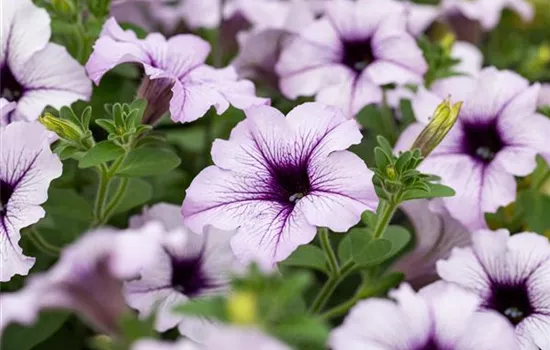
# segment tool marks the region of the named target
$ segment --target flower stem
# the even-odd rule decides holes
[[[108,171],[107,167],[103,164],[101,164],[98,170],[99,180],[95,203],[94,208],[94,222],[98,222],[102,216],[103,207],[104,207],[107,194],[109,186],[110,180],[108,176]]]
[[[353,298],[334,307],[330,309],[321,315],[320,317],[325,320],[329,320],[340,316],[343,315],[356,304],[359,300],[358,298],[354,296]]]
[[[54,257],[58,257],[62,249],[51,244],[44,239],[36,229],[37,228],[33,227],[27,232],[27,236],[39,250],[46,254]]]
[[[117,189],[112,199],[107,206],[104,212],[100,221],[100,224],[105,224],[116,209],[124,197],[127,189],[128,183],[129,182],[128,178],[121,178]]]
[[[321,246],[326,256],[328,262],[329,268],[330,273],[334,275],[338,273],[339,267],[338,261],[335,253],[331,245],[329,237],[329,232],[327,228],[319,228],[319,234]]]
[[[378,239],[382,236],[393,216],[398,206],[395,202],[389,202],[385,200],[380,200],[380,202],[377,210],[378,216],[378,220],[377,220],[373,234],[373,239]]]
[[[350,273],[352,273],[357,266],[353,261],[349,261],[340,268],[336,274],[332,276],[328,279],[323,287],[316,297],[309,310],[313,313],[317,313],[321,311],[328,301],[336,288]]]

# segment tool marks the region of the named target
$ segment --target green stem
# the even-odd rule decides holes
[[[129,181],[129,178],[121,178],[117,189],[112,199],[107,206],[100,221],[100,224],[105,224],[116,209],[122,200],[126,192]]]
[[[338,260],[330,242],[329,233],[327,228],[320,228],[319,231],[320,242],[323,249],[327,258],[328,263],[331,274],[337,274],[339,270]]]
[[[107,167],[102,163],[98,170],[99,176],[99,181],[94,208],[94,221],[97,222],[102,216],[102,212],[105,202],[107,195],[110,180],[108,176],[108,171]]]
[[[379,239],[382,235],[386,229],[394,214],[398,206],[398,205],[393,202],[389,202],[384,200],[381,200],[377,209],[378,219],[376,223],[373,235],[373,239]]]
[[[46,254],[54,257],[58,257],[60,255],[61,249],[51,244],[44,239],[36,229],[36,228],[32,227],[28,232],[27,230],[27,236],[39,250]]]
[[[317,313],[321,311],[328,301],[339,284],[354,271],[355,268],[357,267],[353,261],[347,261],[337,273],[337,274],[332,276],[328,279],[323,287],[316,297],[309,310],[313,313]]]
[[[329,320],[343,315],[347,313],[349,309],[351,309],[359,299],[357,297],[353,297],[353,298],[330,309],[321,315],[321,318],[325,320]]]

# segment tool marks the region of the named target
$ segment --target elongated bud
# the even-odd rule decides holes
[[[230,319],[232,323],[244,325],[247,324],[253,324],[257,319],[257,296],[253,293],[245,291],[238,291],[228,297],[227,302],[227,311]]]
[[[65,119],[58,118],[49,113],[45,113],[45,114],[39,117],[39,121],[49,130],[54,132],[61,138],[70,141],[74,142],[79,143],[85,135],[81,129],[77,125],[70,121]]]
[[[449,97],[441,103],[437,108],[429,124],[425,127],[412,145],[411,149],[420,149],[422,156],[425,157],[441,142],[454,125],[459,115],[460,110],[462,106],[462,102],[458,102],[451,106],[451,101]]]
[[[72,16],[72,15],[76,14],[76,7],[72,0],[52,0],[52,4],[56,12],[61,15],[66,16]]]
[[[456,39],[455,35],[451,32],[446,32],[442,38],[441,37],[440,43],[443,48],[446,55],[450,55],[453,47],[455,43]]]

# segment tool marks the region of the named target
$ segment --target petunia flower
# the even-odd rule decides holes
[[[0,281],[4,282],[10,280],[15,274],[26,275],[35,262],[34,258],[26,257],[19,246],[20,234],[21,229],[35,223],[46,214],[40,205],[46,201],[50,182],[62,174],[62,165],[58,157],[51,152],[49,139],[51,135],[42,125],[36,122],[29,123],[20,121],[0,127],[0,251],[2,258],[2,267],[0,271]]]
[[[333,350],[355,349],[398,350],[441,349],[466,350],[476,349],[481,350],[517,350],[517,343],[513,329],[506,319],[495,312],[476,312],[479,305],[479,300],[476,295],[451,284],[437,282],[415,293],[409,285],[403,284],[397,289],[390,292],[390,297],[396,301],[376,298],[367,299],[354,306],[341,325],[334,330],[329,339],[329,344]]]
[[[430,202],[427,200],[416,200],[403,203],[400,208],[407,216],[411,222],[414,228],[416,240],[415,246],[412,251],[408,252],[398,259],[392,267],[392,270],[403,272],[407,281],[416,289],[418,289],[438,279],[436,268],[436,262],[441,259],[448,258],[453,248],[458,247],[464,247],[471,244],[471,235],[469,231],[456,220],[452,218],[445,208],[441,208],[441,212],[436,212],[430,209]]]
[[[73,244],[64,249],[57,263],[47,272],[32,276],[25,287],[21,291],[0,296],[2,307],[8,309],[8,314],[2,321],[2,327],[14,322],[30,325],[35,322],[40,311],[51,309],[71,310],[77,313],[100,331],[115,334],[119,332],[118,321],[127,310],[122,293],[122,280],[137,278],[142,268],[150,263],[155,257],[153,248],[158,245],[163,229],[160,224],[152,223],[137,230],[125,230],[121,232],[113,229],[104,228],[89,232]]]
[[[344,232],[357,223],[363,211],[376,208],[377,200],[371,181],[372,173],[361,159],[346,149],[353,144],[358,144],[362,137],[355,121],[346,119],[338,109],[317,103],[306,103],[293,109],[286,118],[276,109],[265,106],[251,108],[246,111],[247,118],[234,128],[228,141],[216,140],[213,145],[212,156],[215,165],[205,168],[193,181],[188,189],[182,208],[185,224],[195,232],[201,232],[207,224],[226,230],[239,229],[231,242],[233,250],[238,257],[245,261],[252,259],[267,265],[283,260],[300,245],[308,243],[314,238],[317,226],[327,227],[336,232]]]
[[[238,54],[232,63],[241,77],[248,78],[265,83],[275,88],[278,86],[278,77],[275,71],[275,66],[284,47],[290,43],[299,32],[313,22],[317,16],[323,12],[323,8],[316,2],[309,0],[272,1],[268,0],[251,1],[238,0],[235,4],[236,10],[250,23],[251,29],[239,32],[237,37],[240,49]]]
[[[518,13],[524,21],[528,21],[532,20],[534,15],[534,10],[531,4],[525,0],[442,0],[440,6],[442,15],[448,17],[462,15],[470,20],[479,22],[484,30],[490,30],[496,27],[500,19],[502,11],[506,8],[510,9]]]
[[[493,68],[487,68],[482,70],[477,78],[467,77],[456,77],[435,82],[429,91],[421,87],[413,101],[413,108],[418,122],[408,127],[401,136],[396,147],[401,150],[410,147],[439,103],[450,94],[453,99],[464,102],[457,122],[451,131],[441,143],[422,163],[419,168],[423,172],[440,176],[443,183],[453,188],[456,192],[456,196],[443,199],[444,204],[452,216],[471,230],[487,227],[483,213],[492,212],[516,199],[516,185],[515,176],[525,176],[532,172],[536,165],[536,154],[547,151],[550,145],[547,136],[550,132],[550,121],[536,112],[540,87],[538,83],[530,87],[528,81],[511,71],[498,71]]]
[[[466,248],[456,248],[449,259],[437,262],[437,270],[442,279],[456,284],[477,294],[482,301],[481,308],[485,310],[494,310],[502,314],[514,325],[522,350],[550,349],[550,243],[546,237],[533,233],[522,233],[511,236],[506,229],[494,231],[482,230],[473,234],[473,246]]]
[[[124,31],[112,17],[105,23],[101,36],[95,44],[93,52],[85,67],[91,79],[97,84],[106,72],[121,63],[132,62],[143,64],[145,76],[137,96],[148,99],[149,105],[143,122],[153,123],[170,109],[172,120],[182,122],[190,122],[202,117],[213,105],[219,115],[231,105],[239,108],[247,108],[254,105],[266,104],[270,100],[254,96],[254,86],[250,81],[238,79],[234,68],[230,66],[223,69],[216,69],[206,65],[205,61],[210,51],[210,45],[198,36],[190,35],[176,35],[167,40],[158,33],[149,34],[144,40],[138,39],[133,31]]]
[[[163,342],[148,339],[140,340],[133,345],[132,350],[209,350],[228,349],[251,350],[290,350],[290,347],[282,343],[278,340],[272,337],[267,335],[258,329],[249,327],[225,326],[220,328],[206,340],[204,344],[197,344],[187,340],[180,340],[174,343]]]
[[[0,97],[17,103],[16,109],[6,115],[6,122],[17,120],[35,121],[47,105],[59,108],[65,105],[69,105],[79,99],[88,100],[91,95],[91,83],[87,77],[82,66],[69,55],[64,47],[49,42],[51,32],[50,27],[50,18],[45,10],[37,7],[29,0],[0,0],[1,11],[2,39],[0,49]]]
[[[383,0],[360,0],[356,2],[334,1],[326,4],[326,16],[316,21],[302,31],[300,36],[285,48],[275,69],[280,77],[280,89],[286,97],[294,99],[301,95],[316,95],[317,101],[340,107],[349,119],[366,105],[381,102],[383,97],[382,86],[391,83],[402,84],[422,82],[427,65],[414,39],[407,31],[406,13],[403,7]]]
[[[142,270],[140,279],[125,283],[125,296],[129,305],[138,310],[142,317],[148,317],[155,312],[155,328],[162,332],[177,326],[181,334],[191,339],[202,343],[215,325],[205,319],[186,317],[173,311],[174,307],[184,303],[190,299],[207,295],[223,294],[228,291],[231,274],[239,270],[241,266],[237,261],[230,248],[230,239],[235,232],[218,230],[211,227],[206,228],[203,235],[198,235],[186,229],[183,225],[179,207],[171,204],[158,204],[146,210],[141,216],[131,218],[131,228],[153,220],[162,223],[167,232],[155,249],[155,259]]]

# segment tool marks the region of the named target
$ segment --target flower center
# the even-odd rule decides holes
[[[171,284],[174,289],[183,294],[189,297],[193,297],[199,295],[204,290],[210,288],[216,288],[215,284],[211,282],[202,269],[203,263],[203,250],[196,256],[182,258],[176,257],[167,252],[170,256],[172,269]]]
[[[279,201],[286,203],[295,204],[302,198],[307,195],[311,188],[311,187],[307,166],[304,162],[303,164],[283,164],[276,167],[272,168],[272,175],[273,177],[271,186],[277,195]]]
[[[490,163],[494,158],[505,146],[495,121],[488,123],[463,123],[464,135],[462,143],[464,152],[468,154],[472,157],[486,164]]]
[[[493,288],[492,294],[487,304],[488,308],[494,309],[502,314],[510,320],[515,325],[519,324],[524,319],[534,312],[525,284],[522,284],[516,285],[494,285]]]
[[[372,49],[371,42],[370,38],[368,39],[352,41],[345,41],[343,44],[344,47],[342,59],[342,63],[357,72],[360,72],[373,62],[375,58]]]
[[[2,180],[0,180],[0,216],[5,216],[7,212],[7,206],[10,199],[14,191],[13,187],[9,184],[6,182]]]
[[[18,101],[21,97],[23,92],[23,88],[16,79],[8,65],[5,65],[0,68],[0,97],[4,98],[11,102],[12,101]]]

